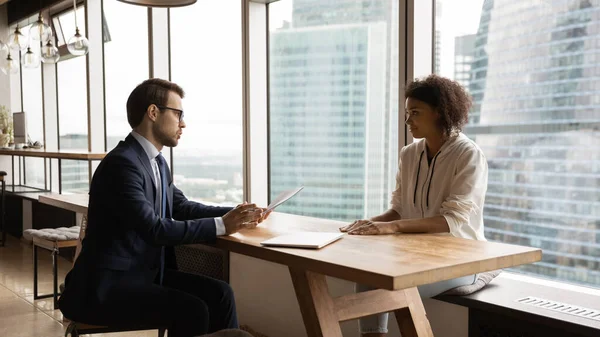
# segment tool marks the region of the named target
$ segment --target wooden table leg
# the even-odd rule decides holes
[[[411,288],[403,290],[406,300],[406,307],[395,310],[395,314],[402,337],[433,337],[433,333],[429,322],[419,293],[417,288]]]
[[[304,323],[309,337],[342,337],[341,329],[332,298],[329,292],[328,286],[324,275],[315,273],[308,271],[290,268],[291,276],[303,318]]]
[[[325,276],[320,274],[298,269],[290,268],[290,272],[308,336],[313,337],[342,337],[340,322],[351,320],[375,314],[394,311],[397,319],[402,337],[434,337],[428,320],[417,288],[393,291],[383,290],[376,290],[343,296],[334,299],[330,295]]]

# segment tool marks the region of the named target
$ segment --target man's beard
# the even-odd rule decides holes
[[[161,130],[157,127],[156,126],[155,132],[155,136],[163,146],[169,147],[173,147],[177,146],[177,140],[167,136],[165,133],[161,132]]]

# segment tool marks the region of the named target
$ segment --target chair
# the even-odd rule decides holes
[[[166,328],[157,326],[141,326],[119,327],[99,326],[86,324],[81,322],[70,321],[65,332],[65,337],[78,337],[83,334],[98,334],[102,333],[125,332],[129,331],[152,330],[158,329],[158,337],[165,337]],[[87,226],[87,216],[84,215],[80,226],[78,239],[76,241],[76,250],[73,264],[75,262],[81,251],[83,238],[84,239]]]
[[[34,300],[53,297],[53,303],[54,309],[58,309],[58,297],[60,294],[58,291],[58,254],[60,248],[76,247],[79,227],[75,226],[70,228],[61,228],[53,229],[49,228],[40,230],[34,229],[29,229],[25,231],[24,235],[31,235],[33,243],[34,276],[33,283]],[[50,251],[52,256],[53,270],[53,294],[39,295],[38,290],[38,248],[42,248]]]
[[[6,235],[5,212],[5,199],[6,187],[5,176],[8,174],[4,171],[0,171],[0,177],[1,187],[0,194],[1,192],[0,201],[0,229],[2,232],[2,236],[0,242],[0,247],[4,247],[6,243]]]

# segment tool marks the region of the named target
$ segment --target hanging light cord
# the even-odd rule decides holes
[[[73,0],[74,8],[74,13],[75,21],[76,29],[78,29],[77,19],[77,15],[76,10],[77,12],[76,4],[76,0]]]

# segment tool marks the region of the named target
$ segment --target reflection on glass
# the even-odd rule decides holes
[[[236,19],[241,15],[240,1],[200,1],[191,6],[171,9],[171,60],[172,80],[183,87],[186,93],[183,103],[186,127],[178,146],[173,149],[174,157],[173,169],[175,182],[188,198],[210,203],[233,205],[243,201],[242,155],[243,148],[242,135],[241,21]],[[219,51],[194,53],[194,62],[189,63],[190,41],[206,50]],[[198,34],[198,33],[218,30],[218,34]],[[195,22],[194,30],[189,30],[189,22]]]
[[[389,0],[370,1],[348,0],[327,0],[318,2],[306,0],[284,0],[269,5],[270,49],[270,174],[271,199],[282,191],[303,185],[306,189],[281,207],[280,211],[310,216],[342,220],[352,220],[382,213],[388,207],[397,167],[398,138],[398,44],[399,10],[397,1]]]
[[[88,122],[87,118],[88,114],[87,102],[86,59],[81,56],[57,63],[58,93],[59,144],[61,150],[70,149],[84,151],[88,151],[88,134],[87,130]],[[79,190],[84,186],[88,186],[88,161],[81,161],[61,160],[61,180],[63,192],[66,191]]]
[[[26,122],[29,139],[33,142],[38,142],[43,143],[43,115],[42,78],[41,66],[35,69],[24,69],[22,75],[23,112],[25,110],[27,120]],[[25,185],[40,188],[44,188],[44,160],[40,158],[35,158],[25,157]]]
[[[88,193],[89,189],[89,177],[88,164],[86,161],[72,160],[62,160],[61,165],[61,181],[62,193],[68,192],[69,193],[80,193],[78,194]]]
[[[31,187],[41,188],[45,188],[44,171],[44,158],[39,158],[25,157],[25,185]]]
[[[599,10],[597,1],[523,1],[519,2],[503,1],[459,0],[438,1],[442,10],[435,29],[442,32],[441,44],[436,43],[442,56],[439,71],[442,75],[457,79],[470,91],[474,102],[467,134],[478,143],[488,158],[489,168],[489,182],[484,215],[487,239],[491,240],[538,247],[544,250],[542,262],[515,268],[519,272],[594,286],[600,285],[600,130],[600,106],[597,65],[600,53],[597,47],[599,18],[593,14]]]
[[[147,20],[148,16],[147,7],[133,6],[117,1],[104,1],[103,4],[107,27],[110,34],[107,42],[105,37],[104,49],[106,113],[107,151],[109,151],[128,135],[131,129],[127,121],[126,103],[130,93],[137,85],[148,78],[149,67],[148,62],[148,25]],[[130,63],[126,60],[135,60]],[[124,16],[128,20],[123,20]]]

